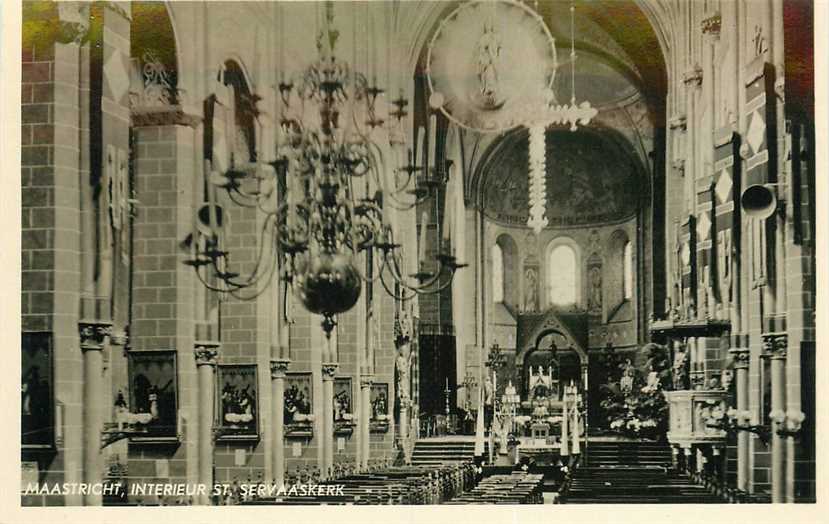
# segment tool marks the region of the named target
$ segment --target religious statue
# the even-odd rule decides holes
[[[411,332],[410,323],[407,315],[402,314],[395,323],[395,330],[396,358],[395,363],[397,374],[397,389],[400,400],[410,400],[410,372],[412,356],[411,353]]]
[[[721,385],[723,390],[729,390],[734,378],[733,371],[732,369],[723,369],[721,377]]]
[[[596,311],[600,312],[602,308],[602,281],[601,268],[598,266],[593,266],[590,270],[590,276],[589,276],[591,288],[588,305],[590,311]]]
[[[538,286],[537,284],[538,280],[537,269],[530,267],[525,270],[525,310],[529,312],[538,311]]]
[[[501,41],[491,21],[484,24],[483,32],[476,43],[475,50],[476,67],[478,83],[478,91],[473,98],[483,109],[496,109],[503,104],[503,100],[499,95],[499,70],[501,58]]]
[[[626,359],[626,362],[622,366],[623,371],[622,376],[620,382],[620,387],[623,393],[627,394],[632,390],[634,381],[635,373],[635,369],[630,359]]]
[[[491,379],[488,374],[485,379],[484,386],[484,402],[486,406],[491,406],[493,402],[494,393],[494,389],[493,384]]]
[[[689,386],[688,381],[688,355],[685,344],[677,342],[675,344],[675,352],[672,366],[673,382],[673,386],[675,390],[684,390]]]

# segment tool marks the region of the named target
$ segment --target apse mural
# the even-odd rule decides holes
[[[547,141],[547,180],[548,194],[547,211],[550,227],[565,227],[612,222],[628,218],[634,215],[643,192],[643,185],[631,153],[624,152],[614,143],[591,132],[549,131]],[[485,182],[484,205],[485,214],[491,219],[509,224],[526,224],[528,217],[528,146],[525,132],[508,139],[494,161]]]

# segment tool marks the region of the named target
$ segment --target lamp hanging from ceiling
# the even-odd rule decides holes
[[[448,17],[441,22],[430,43],[427,58],[427,76],[435,105],[452,121],[458,125],[482,133],[500,133],[522,126],[529,129],[529,193],[530,210],[527,225],[538,233],[549,224],[546,218],[546,164],[545,129],[554,125],[566,125],[575,132],[579,125],[588,125],[597,112],[588,101],[577,104],[575,86],[575,6],[570,5],[570,61],[571,96],[568,104],[559,104],[552,86],[559,66],[554,38],[539,13],[527,4],[509,0],[478,0],[463,3]]]
[[[329,0],[316,20],[321,27],[316,37],[317,59],[293,78],[282,71],[277,88],[280,102],[279,133],[275,162],[238,162],[231,152],[228,169],[218,169],[220,162],[208,163],[208,203],[199,210],[196,230],[187,240],[194,256],[187,261],[207,288],[244,300],[255,299],[266,290],[277,270],[307,310],[323,316],[322,325],[328,337],[336,323],[335,316],[352,308],[359,298],[363,283],[380,279],[389,293],[403,300],[417,294],[438,292],[451,282],[456,270],[462,267],[451,254],[437,253],[435,271],[425,271],[425,253],[422,246],[421,269],[408,277],[402,270],[400,247],[395,241],[388,210],[409,209],[435,195],[447,178],[447,166],[417,165],[418,154],[427,149],[434,159],[434,139],[405,155],[400,131],[408,103],[402,93],[382,111],[384,89],[377,86],[376,61],[365,60],[375,74],[365,75],[335,55],[339,32],[334,27],[334,5]],[[224,240],[228,215],[217,200],[216,189],[223,189],[234,206],[258,209],[262,214],[255,268],[245,276],[230,270],[230,253]],[[249,107],[258,124],[261,114],[255,107],[260,97],[253,95]],[[354,257],[366,252],[365,270],[359,269]],[[373,20],[366,7],[367,24],[373,29]],[[403,165],[386,165],[403,156]],[[384,175],[389,168],[394,174],[389,182]],[[284,42],[279,45],[284,68]],[[408,296],[395,289],[409,290]],[[232,127],[236,118],[228,117]],[[390,276],[396,285],[387,283]]]

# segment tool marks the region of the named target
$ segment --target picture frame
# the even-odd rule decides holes
[[[385,432],[389,430],[391,416],[390,411],[389,388],[388,383],[373,383],[370,389],[370,430],[373,432]]]
[[[140,418],[147,431],[141,435],[131,437],[131,441],[139,443],[174,443],[179,441],[178,428],[178,390],[177,353],[173,350],[128,351],[129,404],[127,408],[134,418]]]
[[[222,364],[217,367],[217,402],[219,433],[216,440],[223,441],[254,441],[259,440],[259,411],[258,402],[259,396],[256,364]]]
[[[313,406],[313,391],[312,374],[308,372],[288,372],[284,380],[284,407],[283,416],[285,436],[289,438],[294,437],[309,438],[313,436],[313,423],[314,419]]]
[[[354,392],[352,386],[353,382],[351,377],[336,377],[334,381],[333,401],[334,431],[335,435],[344,436],[352,434],[355,426],[354,415]]]
[[[22,332],[21,344],[21,451],[54,451],[56,446],[54,383],[54,367],[53,340],[51,332]]]

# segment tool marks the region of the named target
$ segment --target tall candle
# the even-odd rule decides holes
[[[424,211],[422,215],[421,224],[421,231],[419,249],[419,261],[421,265],[425,264],[426,260],[426,236],[428,224],[428,212]]]
[[[455,198],[453,182],[453,172],[456,166],[452,165],[449,169],[449,175],[446,187],[444,206],[443,227],[443,239],[447,242],[451,241],[451,231],[454,226],[455,212],[455,207],[454,202]]]
[[[425,165],[424,141],[425,137],[425,129],[423,126],[419,126],[417,130],[417,145],[414,154],[414,164],[416,167],[419,163],[421,166]]]
[[[567,401],[566,387],[565,392],[563,404],[562,419],[561,424],[560,455],[563,457],[569,455],[568,424],[567,423],[568,416]]]
[[[285,61],[285,27],[284,20],[285,16],[284,5],[282,2],[278,2],[279,30],[279,60],[280,80],[284,83],[286,66]]]
[[[429,121],[429,132],[428,151],[426,164],[428,169],[428,166],[436,166],[436,157],[435,159],[436,143],[437,119],[435,114],[431,114]]]

